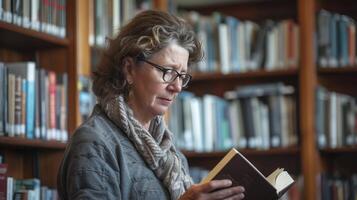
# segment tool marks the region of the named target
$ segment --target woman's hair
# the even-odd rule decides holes
[[[143,56],[145,58],[149,58],[155,53],[173,43],[177,44],[187,50],[189,53],[188,65],[196,63],[202,59],[203,55],[200,43],[188,23],[187,23],[182,19],[167,13],[159,11],[144,11],[136,16],[127,24],[121,28],[119,34],[113,39],[108,39],[108,47],[104,52],[98,65],[96,71],[92,73],[93,83],[92,90],[97,97],[100,98],[110,95],[117,94],[122,94],[126,95],[129,89],[127,84],[123,66],[125,57],[132,57],[137,62],[136,58],[139,56]]]

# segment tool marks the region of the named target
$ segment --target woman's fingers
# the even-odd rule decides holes
[[[225,180],[214,180],[207,183],[201,185],[200,187],[200,191],[206,193],[208,193],[216,190],[219,189],[230,187],[232,184],[231,180],[227,180],[229,179]]]
[[[235,186],[237,187],[232,187],[215,191],[216,192],[213,192],[209,195],[214,199],[242,199],[244,196],[243,191],[244,193],[244,188],[241,186]]]
[[[181,196],[180,200],[239,200],[244,198],[244,187],[240,186],[231,187],[232,185],[232,181],[227,179],[228,180],[214,180],[207,183],[194,185],[190,188],[186,192],[183,196]]]
[[[241,200],[245,198],[243,197],[245,197],[243,193],[239,193],[241,194],[237,194],[233,196],[232,196],[224,199],[227,200]]]

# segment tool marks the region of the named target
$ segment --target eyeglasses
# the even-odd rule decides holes
[[[164,73],[162,77],[163,81],[167,83],[171,83],[175,81],[178,76],[180,79],[182,88],[186,88],[188,85],[188,84],[192,78],[192,77],[190,74],[184,73],[181,74],[174,69],[169,69],[159,65],[151,62],[143,58],[140,58],[139,56],[138,61],[142,61],[148,64],[149,64]]]

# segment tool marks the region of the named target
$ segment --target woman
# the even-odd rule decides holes
[[[166,127],[162,116],[167,110],[177,95],[189,82],[191,77],[188,73],[188,65],[199,61],[202,57],[201,46],[194,34],[183,20],[167,13],[156,11],[147,11],[138,15],[129,23],[122,28],[118,36],[110,42],[107,50],[104,54],[97,70],[93,75],[93,91],[99,102],[95,107],[90,118],[81,125],[75,132],[67,148],[61,166],[58,179],[59,194],[62,199],[208,199],[243,199],[244,187],[231,187],[231,181],[227,180],[213,181],[209,183],[194,185],[189,175],[186,158],[174,147],[172,139],[173,135]]]

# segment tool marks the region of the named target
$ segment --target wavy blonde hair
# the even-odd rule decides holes
[[[127,57],[137,58],[139,56],[144,56],[145,58],[149,58],[155,53],[166,47],[173,42],[181,46],[189,52],[189,56],[188,65],[199,62],[203,56],[201,45],[188,23],[186,23],[183,19],[167,13],[159,11],[143,11],[135,17],[127,24],[121,28],[119,34],[113,39],[108,39],[108,47],[104,52],[99,63],[96,70],[92,73],[93,83],[92,89],[94,93],[99,99],[109,95],[120,94],[126,94],[129,90],[125,75],[123,68],[124,60]]]

